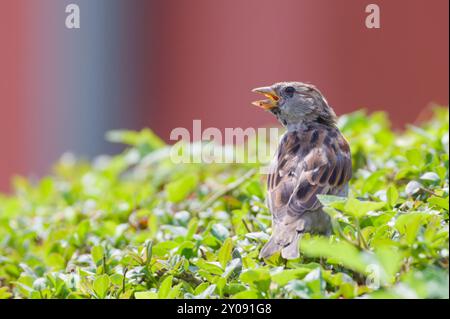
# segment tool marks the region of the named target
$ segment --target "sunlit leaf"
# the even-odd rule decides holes
[[[95,292],[99,298],[105,298],[109,288],[110,282],[109,276],[105,274],[97,276],[94,280],[93,285],[93,287]]]

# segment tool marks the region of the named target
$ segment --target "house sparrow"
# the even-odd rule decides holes
[[[298,82],[280,82],[267,87],[256,88],[252,91],[263,95],[268,99],[252,102],[257,106],[274,114],[287,131],[282,137],[275,156],[270,166],[267,183],[268,187],[267,203],[272,215],[272,234],[270,239],[261,250],[259,258],[265,258],[281,250],[281,256],[286,259],[294,259],[299,257],[298,241],[301,234],[306,232],[329,235],[331,231],[330,217],[324,212],[316,195],[323,194],[346,196],[348,191],[348,183],[352,174],[351,152],[347,142],[340,132],[336,125],[336,116],[334,112],[318,89],[312,85]]]

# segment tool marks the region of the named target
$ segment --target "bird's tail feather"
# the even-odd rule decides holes
[[[260,258],[265,258],[269,257],[274,254],[282,248],[276,242],[275,238],[272,236],[269,240],[264,246],[260,252],[259,257]]]
[[[297,222],[292,223],[294,224],[282,225],[278,225],[274,228],[272,236],[262,249],[259,256],[261,258],[265,258],[269,257],[279,251],[281,251],[282,258],[289,259],[295,259],[299,257],[299,238],[301,234],[297,226],[299,226]]]
[[[296,233],[294,240],[292,240],[290,244],[283,248],[282,247],[281,253],[282,257],[286,259],[294,259],[299,258],[299,238],[301,233]]]

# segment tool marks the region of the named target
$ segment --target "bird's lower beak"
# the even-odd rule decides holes
[[[253,92],[263,94],[268,99],[260,100],[252,102],[252,104],[261,108],[265,110],[270,110],[278,107],[279,96],[277,94],[271,87],[259,87],[261,88],[256,88],[251,91]]]

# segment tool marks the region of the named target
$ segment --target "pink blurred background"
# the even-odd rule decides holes
[[[8,191],[12,175],[39,176],[49,171],[53,161],[66,151],[89,157],[103,153],[113,153],[120,150],[104,141],[104,132],[110,129],[152,127],[165,141],[174,127],[192,127],[192,119],[201,119],[204,127],[253,127],[276,123],[269,114],[255,110],[249,103],[256,98],[249,89],[278,81],[293,80],[311,82],[320,88],[339,115],[362,108],[388,111],[396,128],[415,121],[429,103],[448,104],[449,68],[449,0],[382,0],[374,1],[352,0],[343,1],[327,0],[166,0],[162,1],[120,0],[42,0],[38,1],[1,0],[0,10],[0,191]],[[81,30],[65,29],[65,5],[76,2],[81,8]],[[365,6],[374,2],[381,7],[381,29],[366,29],[364,22],[366,17]]]

